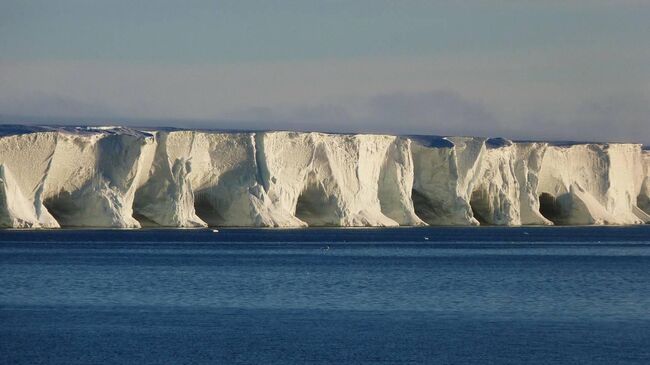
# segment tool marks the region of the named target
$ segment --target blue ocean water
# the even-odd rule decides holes
[[[0,363],[5,364],[304,364],[419,363],[448,364],[650,364],[650,226],[629,227],[447,228],[244,230],[112,230],[0,231]]]

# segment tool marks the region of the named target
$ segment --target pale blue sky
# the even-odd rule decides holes
[[[0,0],[0,113],[6,121],[26,120],[99,121],[138,124],[164,124],[236,128],[284,128],[402,133],[487,134],[519,138],[605,139],[650,141],[650,2],[639,0],[494,1],[482,0],[436,1],[396,1],[368,0],[346,1],[124,1],[60,0],[54,1]]]

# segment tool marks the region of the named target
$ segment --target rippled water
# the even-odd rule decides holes
[[[0,363],[261,363],[530,363],[641,364],[650,362],[650,226],[615,228],[453,228],[309,230],[197,230],[0,232]]]

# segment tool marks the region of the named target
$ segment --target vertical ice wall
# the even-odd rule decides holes
[[[133,130],[104,128],[53,129],[43,128],[35,131],[20,131],[13,135],[7,135],[0,138],[0,163],[3,167],[3,189],[5,193],[2,208],[5,216],[15,216],[3,219],[5,226],[40,227],[77,226],[130,228],[140,226],[132,216],[133,197],[135,192],[134,182],[142,171],[149,168],[140,164],[142,146],[150,142],[146,135]]]
[[[187,176],[192,170],[191,160],[189,156],[177,156],[168,152],[168,139],[169,133],[161,132],[152,132],[155,138],[155,142],[147,146],[143,154],[145,158],[143,164],[151,166],[138,182],[138,186],[134,199],[134,207],[135,215],[143,226],[198,227],[207,225],[195,214],[194,201],[191,183]],[[171,147],[172,152],[177,148]]]
[[[562,146],[555,145],[549,146],[545,154],[540,173],[538,191],[540,195],[541,211],[556,224],[584,225],[589,224],[631,224],[644,223],[634,211],[639,183],[643,171],[640,146],[627,144],[583,144]]]
[[[279,209],[271,202],[264,189],[260,174],[260,168],[254,133],[197,133],[193,142],[191,156],[195,167],[190,175],[195,195],[197,207],[201,207],[199,214],[209,225],[242,226],[259,226],[278,227],[300,225],[300,222],[286,212]]]
[[[412,188],[414,184],[414,164],[411,150],[412,142],[410,139],[402,137],[396,137],[390,145],[380,173],[379,181],[378,194],[382,213],[399,224],[404,226],[425,225],[426,223],[416,215],[412,197]]]
[[[135,203],[136,213],[151,223],[167,226],[197,226],[203,221],[210,225],[235,226],[268,226],[272,227],[316,225],[371,226],[376,225],[423,224],[413,211],[410,193],[413,177],[412,161],[410,155],[410,141],[392,136],[332,135],[317,133],[272,132],[256,133],[222,133],[187,131],[155,132],[157,144],[148,180],[138,188]],[[391,219],[384,214],[383,209],[396,219]]]
[[[409,144],[390,136],[350,135],[332,135],[316,133],[270,132],[260,135],[258,146],[264,157],[262,177],[269,196],[275,205],[309,225],[316,226],[391,226],[399,223],[384,214],[380,200],[381,194],[393,192],[397,195],[384,200],[384,210],[398,221],[421,224],[412,211],[412,206],[406,201],[409,191],[403,186],[411,181],[411,173],[408,166],[398,169],[393,165],[397,159],[408,165],[411,161],[404,154]],[[405,210],[400,214],[395,214],[395,208]]]
[[[136,211],[153,223],[164,226],[192,227],[209,225],[230,226],[299,226],[304,224],[287,212],[277,209],[271,204],[261,183],[255,143],[255,135],[251,133],[216,133],[192,131],[155,132],[158,142],[150,178],[138,191],[136,201]]]
[[[38,128],[0,133],[0,227],[32,228],[67,226],[133,228],[141,226],[199,227],[208,225],[282,227],[317,226],[476,225],[613,224],[636,224],[650,221],[650,154],[634,144],[554,144],[468,137],[408,137],[288,132],[233,133],[204,131],[164,131],[141,132],[122,128]]]
[[[43,203],[61,226],[80,227],[99,227],[136,228],[141,226],[133,217],[133,202],[139,175],[149,168],[141,164],[142,154],[145,146],[152,142],[151,136],[130,130],[91,129],[82,131],[60,131],[57,135],[57,141],[49,168],[45,177],[43,193]]]
[[[540,211],[540,204],[538,192],[539,180],[539,174],[547,147],[547,143],[515,143],[516,155],[514,166],[515,174],[519,187],[520,224],[525,225],[552,225],[553,223],[542,215]]]
[[[36,228],[41,226],[35,209],[34,202],[24,196],[20,188],[20,184],[16,180],[9,169],[4,165],[0,164],[0,227],[29,228]],[[55,227],[54,223],[52,226]]]
[[[414,137],[413,150],[414,171],[413,200],[416,214],[428,224],[437,225],[479,225],[474,216],[470,204],[470,197],[481,168],[482,158],[485,152],[485,139],[468,137],[449,137],[445,138],[427,137]]]
[[[4,227],[27,228],[37,228],[41,227],[52,228],[60,226],[43,205],[43,195],[44,183],[49,171],[57,142],[58,132],[38,132],[4,136],[0,137],[0,165],[2,165],[1,187],[3,192],[0,203],[0,226]]]
[[[515,172],[515,165],[518,150],[512,142],[505,140],[488,140],[478,175],[470,196],[470,204],[474,216],[481,224],[500,225],[521,225],[520,210],[520,188]]]
[[[470,198],[470,203],[475,218],[483,224],[492,225],[543,225],[552,224],[539,213],[539,203],[537,195],[538,174],[542,157],[545,151],[546,145],[538,143],[516,143],[503,139],[491,139],[486,142],[486,150],[483,156],[481,167]]]
[[[637,204],[641,211],[647,214],[646,216],[640,215],[644,218],[646,222],[650,222],[650,150],[644,150],[642,154],[643,171],[644,171],[640,189],[637,199]]]

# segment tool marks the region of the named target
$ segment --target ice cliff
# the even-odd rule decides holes
[[[640,193],[637,199],[637,205],[640,210],[648,215],[645,217],[646,223],[650,222],[650,150],[644,150],[642,158],[644,168],[644,172],[642,178]]]
[[[324,134],[300,132],[229,132],[178,130],[136,130],[118,127],[70,128],[0,126],[0,227],[19,228],[92,227],[135,228],[143,226],[184,227],[221,226],[271,227],[338,226],[487,225],[546,225],[637,224],[650,222],[650,152],[635,144],[516,142],[498,138]]]

